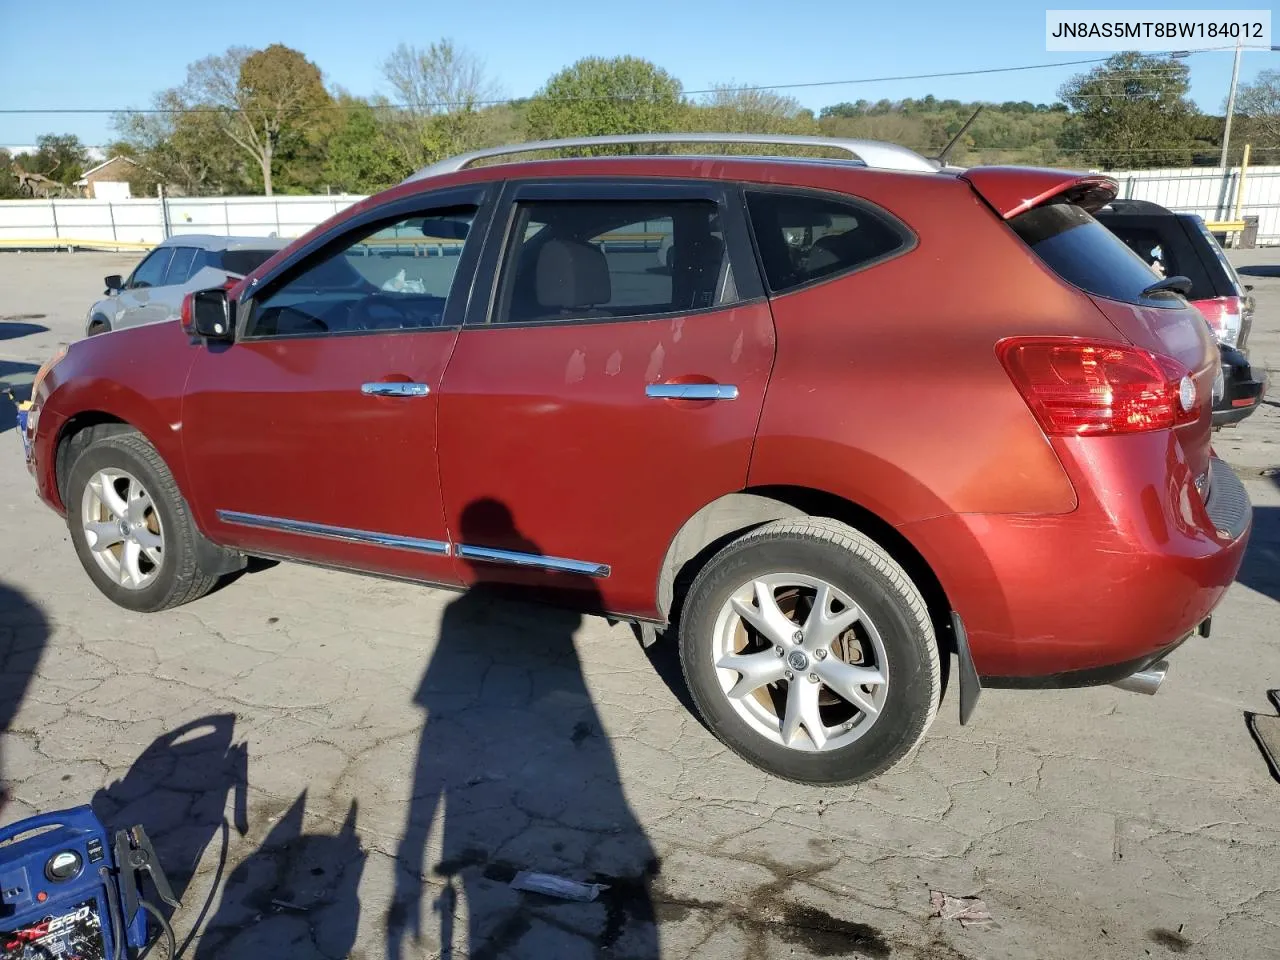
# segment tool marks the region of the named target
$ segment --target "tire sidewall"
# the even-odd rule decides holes
[[[69,475],[67,490],[67,522],[73,544],[84,569],[97,587],[115,603],[128,609],[145,612],[163,608],[174,587],[178,569],[182,567],[184,544],[178,528],[183,521],[164,492],[166,484],[151,465],[125,446],[108,437],[91,445],[76,460]],[[129,590],[113,580],[100,568],[87,541],[81,520],[82,502],[85,487],[93,474],[104,468],[122,469],[133,475],[145,488],[161,521],[163,545],[163,560],[160,571],[153,582],[141,590]]]
[[[682,664],[696,704],[713,732],[752,763],[785,778],[809,783],[840,784],[867,779],[891,767],[917,743],[932,716],[935,695],[927,664],[933,639],[921,630],[905,598],[892,582],[857,554],[836,544],[795,535],[732,545],[715,558],[693,588],[680,631]],[[733,708],[720,685],[712,654],[713,635],[719,612],[736,588],[756,577],[780,573],[796,573],[828,581],[851,597],[877,627],[888,659],[889,691],[885,705],[873,726],[854,743],[835,750],[808,753],[773,743],[754,730]]]

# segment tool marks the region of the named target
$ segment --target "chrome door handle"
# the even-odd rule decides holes
[[[645,391],[647,397],[662,399],[693,400],[736,400],[739,392],[737,385],[709,383],[660,383],[647,385]]]
[[[382,396],[415,397],[427,396],[429,392],[429,386],[423,383],[409,382],[372,382],[361,385],[361,393],[365,395]]]

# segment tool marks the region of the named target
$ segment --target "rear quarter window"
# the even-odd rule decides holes
[[[867,204],[827,195],[773,191],[747,190],[746,199],[758,250],[770,291],[779,293],[876,263],[909,249],[914,243],[914,236],[903,226]]]
[[[248,274],[274,255],[277,251],[273,249],[260,250],[252,249],[224,250],[220,256],[221,267],[227,272],[243,276]]]
[[[1186,302],[1175,293],[1167,292],[1144,296],[1142,292],[1162,277],[1113,233],[1082,209],[1071,204],[1053,204],[1034,208],[1010,220],[1010,226],[1044,263],[1063,279],[1088,293],[1109,299],[1141,305],[1178,308]]]

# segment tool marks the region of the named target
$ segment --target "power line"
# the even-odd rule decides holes
[[[684,96],[701,96],[719,93],[739,93],[804,89],[998,74],[1048,69],[1106,62],[1110,57],[1101,57],[1062,62],[866,78],[732,87],[720,87],[683,91]],[[232,108],[210,107],[142,108],[0,108],[0,115],[78,115],[135,114],[171,115],[177,114],[243,112]],[[366,101],[358,104],[330,104],[320,108],[328,110],[358,109],[371,106],[375,109],[447,109],[468,107],[508,105],[532,98],[524,97],[462,101],[444,101],[419,104],[399,103],[370,104]],[[643,96],[600,95],[594,96],[547,98],[554,102],[607,101],[629,101],[647,99]],[[1159,76],[1177,67],[1171,64],[1168,68],[1134,72],[1134,78],[1144,75]]]

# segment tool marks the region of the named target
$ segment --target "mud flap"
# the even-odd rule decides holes
[[[958,662],[959,680],[959,720],[962,725],[966,725],[976,708],[982,690],[981,683],[970,652],[967,635],[963,622],[958,613],[951,611],[951,620]]]

